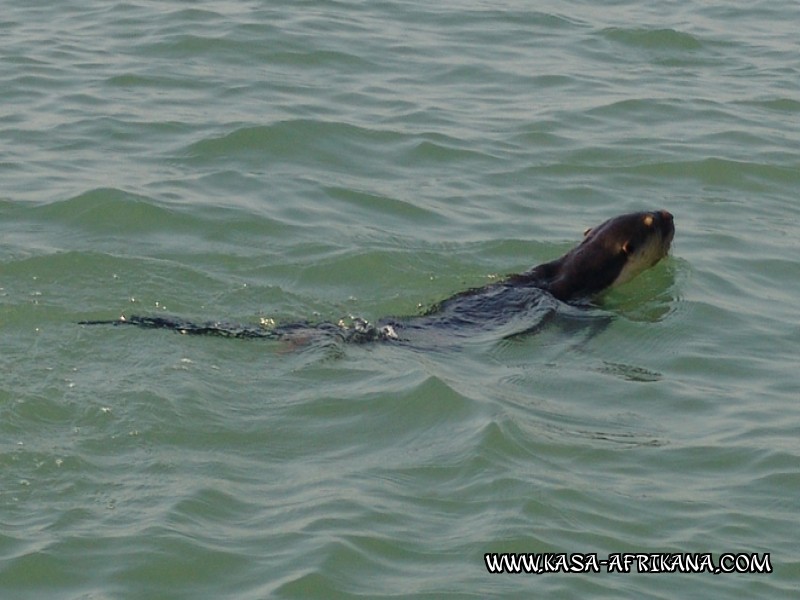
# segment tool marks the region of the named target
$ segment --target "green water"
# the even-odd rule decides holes
[[[600,7],[581,2],[309,2],[7,3],[2,18],[0,96],[0,599],[529,598],[792,598],[800,586],[800,416],[797,366],[800,337],[797,193],[800,188],[800,12],[793,2],[620,2]],[[507,341],[484,336],[456,348],[418,349],[390,345],[286,348],[272,342],[195,338],[159,331],[77,326],[78,320],[158,313],[250,323],[412,314],[460,290],[559,256],[579,240],[583,230],[621,212],[654,208],[675,213],[673,256],[602,302],[613,321],[603,330],[550,326],[535,336]],[[483,558],[489,552],[568,553],[769,553],[772,574],[489,574]]]

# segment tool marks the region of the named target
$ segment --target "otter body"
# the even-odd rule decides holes
[[[133,316],[116,320],[85,321],[81,324],[134,325],[147,328],[164,328],[187,334],[201,334],[243,338],[265,338],[296,340],[323,335],[335,336],[349,342],[390,341],[407,341],[435,331],[445,331],[448,336],[462,337],[482,331],[499,329],[514,335],[535,329],[547,313],[555,310],[559,303],[579,304],[611,288],[627,282],[666,256],[674,235],[673,217],[668,211],[662,210],[621,215],[585,232],[583,241],[560,258],[537,266],[524,273],[511,275],[501,281],[461,292],[437,304],[422,315],[381,319],[374,325],[358,318],[349,323],[295,323],[267,328],[234,325],[216,322],[196,323],[172,317]]]

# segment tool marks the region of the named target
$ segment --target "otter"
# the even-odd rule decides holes
[[[436,329],[449,338],[462,338],[478,331],[499,330],[507,337],[533,331],[538,328],[546,314],[554,312],[560,303],[583,307],[593,298],[612,288],[627,282],[654,265],[667,255],[674,236],[673,216],[667,210],[627,213],[610,219],[600,225],[586,230],[582,242],[559,258],[536,266],[525,272],[508,276],[499,281],[460,292],[438,303],[420,315],[384,318],[373,324],[358,318],[349,321],[314,323],[305,322],[271,326],[247,326],[218,322],[196,323],[176,317],[133,316],[110,320],[81,321],[83,325],[107,324],[169,329],[183,334],[212,335],[240,338],[267,338],[297,342],[320,336],[327,336],[355,343],[382,341],[410,342]]]

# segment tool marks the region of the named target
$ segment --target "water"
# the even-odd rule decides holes
[[[800,181],[800,48],[797,41],[798,6],[790,2],[620,2],[600,7],[581,2],[313,2],[7,3],[2,18],[0,194],[0,596],[13,599],[466,597],[659,598],[794,597],[800,581],[797,370],[800,279],[796,202]],[[165,332],[76,326],[78,320],[141,313],[248,322],[412,314],[460,290],[559,256],[576,242],[584,229],[618,213],[660,207],[676,214],[674,255],[603,302],[608,328],[549,327],[536,336],[510,341],[482,337],[458,348],[312,347],[291,351],[271,342],[186,337]],[[771,574],[608,574],[490,575],[483,563],[487,552],[713,552],[770,553]]]

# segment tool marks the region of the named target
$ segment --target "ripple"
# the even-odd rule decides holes
[[[639,382],[654,382],[663,379],[663,375],[659,372],[653,371],[644,367],[620,363],[604,362],[600,371],[611,375],[620,377],[628,381]]]
[[[186,148],[185,153],[194,159],[203,162],[254,160],[277,160],[286,162],[307,161],[311,156],[322,162],[342,163],[343,147],[350,147],[350,152],[359,147],[394,146],[405,141],[407,137],[392,131],[361,127],[340,122],[332,122],[309,119],[294,119],[269,125],[240,127],[229,133],[195,142]]]
[[[610,40],[634,48],[661,51],[667,50],[686,51],[696,51],[703,48],[703,42],[698,38],[690,34],[670,28],[655,29],[643,28],[623,28],[614,27],[603,30],[603,35]]]

